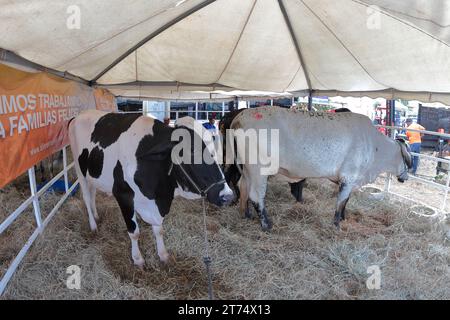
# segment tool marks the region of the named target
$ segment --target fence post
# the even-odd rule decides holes
[[[448,171],[447,174],[446,189],[445,191],[443,203],[441,209],[442,212],[445,212],[446,203],[447,201],[449,188],[450,182],[450,174]]]
[[[39,200],[37,194],[36,196],[37,190],[35,171],[34,166],[32,166],[32,167],[28,169],[29,182],[30,186],[31,194],[33,198],[33,203],[34,213],[36,221],[38,228],[42,228],[42,220],[41,216]]]
[[[67,168],[67,148],[65,145],[63,148],[63,166],[64,176],[65,192],[67,193],[69,189],[68,175]]]
[[[195,120],[198,120],[198,101],[196,101],[195,104]]]
[[[226,102],[222,101],[222,117],[224,117],[225,113],[225,103]]]

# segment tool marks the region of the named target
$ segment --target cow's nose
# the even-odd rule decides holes
[[[222,205],[229,205],[234,199],[234,195],[233,191],[229,188],[228,184],[225,184],[224,187],[220,193],[220,201]]]
[[[222,206],[223,205],[225,206],[231,204],[234,200],[234,194],[232,193],[230,194],[226,194],[222,196],[221,197]]]

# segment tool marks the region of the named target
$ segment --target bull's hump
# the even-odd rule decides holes
[[[95,144],[97,143],[104,149],[117,141],[122,133],[126,132],[137,119],[143,115],[139,114],[127,114],[109,113],[99,118],[95,125],[94,129],[91,135],[91,141]]]

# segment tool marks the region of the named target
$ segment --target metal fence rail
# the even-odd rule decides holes
[[[32,203],[35,220],[37,227],[28,239],[17,255],[10,264],[0,281],[0,295],[2,295],[7,285],[11,278],[33,243],[37,239],[38,235],[42,233],[45,228],[64,202],[76,187],[78,184],[78,180],[75,181],[69,189],[68,171],[74,167],[74,162],[68,165],[67,162],[67,146],[62,148],[63,154],[63,169],[38,191],[37,186],[34,166],[28,169],[29,186],[32,195],[28,198],[0,224],[0,236]],[[42,220],[39,199],[53,184],[62,177],[64,177],[65,192],[57,203],[48,214],[44,221]]]
[[[446,212],[446,206],[448,198],[448,194],[450,190],[450,174],[447,174],[446,184],[444,185],[435,182],[431,180],[425,179],[414,175],[410,175],[410,179],[432,187],[444,191],[444,195],[442,199],[441,206],[437,207],[427,204],[422,201],[391,191],[391,175],[387,174],[386,177],[384,189],[385,192],[396,196],[406,200],[411,201],[417,204],[428,207],[434,210],[438,216],[446,217],[450,212]],[[393,126],[375,125],[375,127],[382,128],[423,133],[424,134],[437,136],[445,138],[450,139],[450,134],[436,132],[424,130],[411,129],[407,129],[403,127]],[[420,153],[421,154],[412,152],[411,155],[421,158],[432,160],[437,162],[446,163],[450,165],[450,160]]]

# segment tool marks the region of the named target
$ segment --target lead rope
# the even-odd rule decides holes
[[[205,265],[206,270],[208,279],[208,296],[209,300],[213,300],[214,298],[213,294],[212,281],[212,276],[210,267],[212,260],[210,256],[209,255],[209,245],[207,229],[207,224],[206,219],[207,221],[206,210],[205,197],[206,196],[202,195],[203,216],[204,228],[204,254],[203,261]]]
[[[211,268],[210,267],[212,260],[209,254],[209,244],[207,230],[207,225],[206,221],[207,217],[206,212],[206,206],[205,201],[206,193],[214,186],[225,182],[225,180],[218,181],[212,184],[204,190],[201,190],[180,164],[179,165],[178,161],[174,163],[177,164],[183,173],[197,190],[200,194],[202,198],[203,215],[204,239],[204,254],[203,261],[205,265],[206,270],[208,279],[208,297],[210,301],[214,299],[213,293]],[[169,170],[169,175],[173,168],[173,163]]]

